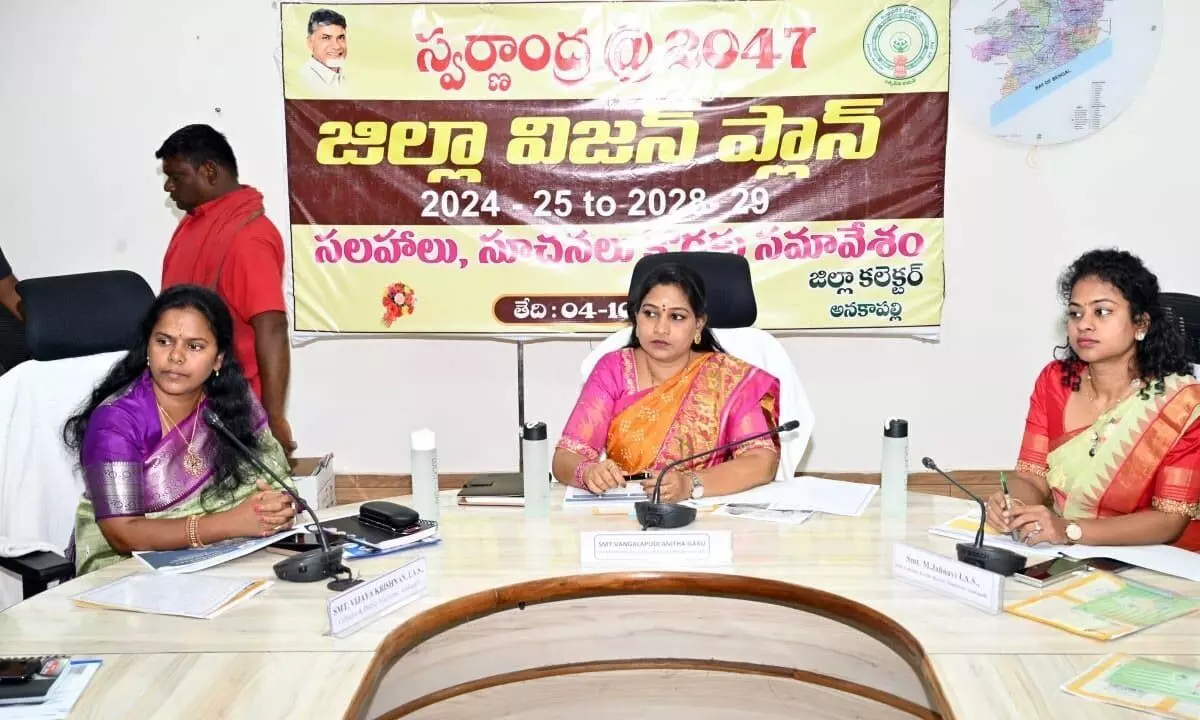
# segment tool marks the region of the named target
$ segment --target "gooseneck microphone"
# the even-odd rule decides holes
[[[793,431],[799,427],[799,421],[793,420],[779,426],[675,461],[664,467],[657,477],[650,500],[635,502],[636,516],[643,530],[653,527],[664,529],[683,527],[693,522],[696,516],[696,508],[686,505],[660,502],[661,486],[663,479],[667,473],[681,465],[706,456],[734,448],[742,444],[763,437]]]
[[[980,505],[981,516],[974,543],[960,543],[956,546],[958,561],[1005,576],[1010,576],[1025,568],[1028,559],[1023,555],[1004,548],[984,545],[986,514],[986,504],[981,498],[955,480],[947,473],[940,469],[930,457],[924,457],[921,462],[924,467],[939,474],[976,501]]]
[[[353,579],[353,572],[342,563],[342,548],[330,548],[324,529],[312,508],[253,452],[232,433],[211,409],[207,408],[202,412],[205,422],[220,433],[230,442],[259,470],[290,496],[297,506],[307,512],[317,530],[317,534],[321,548],[299,553],[277,562],[273,567],[276,576],[282,580],[292,582],[313,582],[328,578],[333,578],[327,587],[337,593],[361,583],[361,579]],[[344,573],[345,579],[338,579]]]

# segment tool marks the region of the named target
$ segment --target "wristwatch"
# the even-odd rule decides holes
[[[1070,543],[1077,543],[1082,539],[1083,533],[1082,528],[1074,521],[1068,523],[1065,529],[1065,533]]]
[[[695,500],[703,497],[704,491],[703,480],[699,474],[695,472],[689,472],[688,475],[690,476],[692,484],[691,494],[691,498]]]

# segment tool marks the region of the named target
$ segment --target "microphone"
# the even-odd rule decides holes
[[[973,544],[965,542],[957,544],[957,557],[960,562],[987,570],[1005,576],[1010,576],[1023,569],[1027,563],[1027,559],[1024,555],[1004,548],[984,545],[986,514],[986,505],[982,499],[952,478],[949,474],[941,470],[930,457],[924,457],[921,462],[924,467],[939,474],[972,498],[979,504],[981,512],[980,522]]]
[[[766,436],[788,432],[798,429],[800,421],[792,420],[777,427],[677,460],[665,466],[658,476],[650,500],[635,502],[636,516],[643,530],[652,527],[667,529],[683,527],[693,522],[696,516],[696,508],[685,505],[660,502],[661,484],[666,473],[687,462],[736,447],[746,442]]]
[[[269,468],[242,442],[233,434],[210,407],[203,410],[203,417],[206,423],[221,434],[258,469],[289,495],[299,508],[307,512],[316,528],[321,548],[299,553],[277,562],[273,567],[276,576],[282,580],[292,582],[313,582],[328,578],[334,578],[326,587],[338,593],[361,583],[362,579],[353,579],[353,572],[342,563],[342,551],[340,547],[330,548],[325,531],[318,518],[310,506],[274,472]],[[347,576],[343,580],[337,577],[343,573]]]

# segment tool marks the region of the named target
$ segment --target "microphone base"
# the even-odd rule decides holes
[[[353,579],[351,570],[342,563],[342,551],[340,547],[326,549],[316,549],[297,554],[279,561],[273,567],[276,577],[287,582],[317,582],[331,577],[328,589],[340,592],[360,583],[362,581]],[[341,574],[347,575],[345,579],[338,579]]]
[[[327,586],[328,589],[335,592],[342,592],[360,584],[364,581],[360,579],[356,579],[349,577],[345,578],[332,580]]]
[[[1025,568],[1028,559],[1019,553],[1003,548],[988,546],[977,546],[972,543],[963,542],[957,545],[957,557],[960,562],[987,570],[1003,576],[1010,576]]]
[[[684,505],[665,503],[655,503],[647,501],[640,501],[635,503],[635,510],[638,521],[644,531],[649,528],[672,529],[687,526],[695,520],[697,512],[695,508]]]

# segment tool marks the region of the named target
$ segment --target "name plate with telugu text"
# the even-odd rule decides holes
[[[330,628],[329,634],[340,638],[348,636],[372,621],[414,600],[424,593],[428,586],[428,580],[426,559],[421,557],[371,580],[336,595],[326,602]]]
[[[1004,592],[1004,576],[959,561],[955,559],[900,543],[894,543],[893,548],[892,576],[903,581],[944,595],[991,614],[998,614],[1002,611]]]
[[[632,531],[628,532],[581,532],[581,565],[603,565],[607,564],[699,567],[729,565],[732,561],[732,537],[729,531]]]

